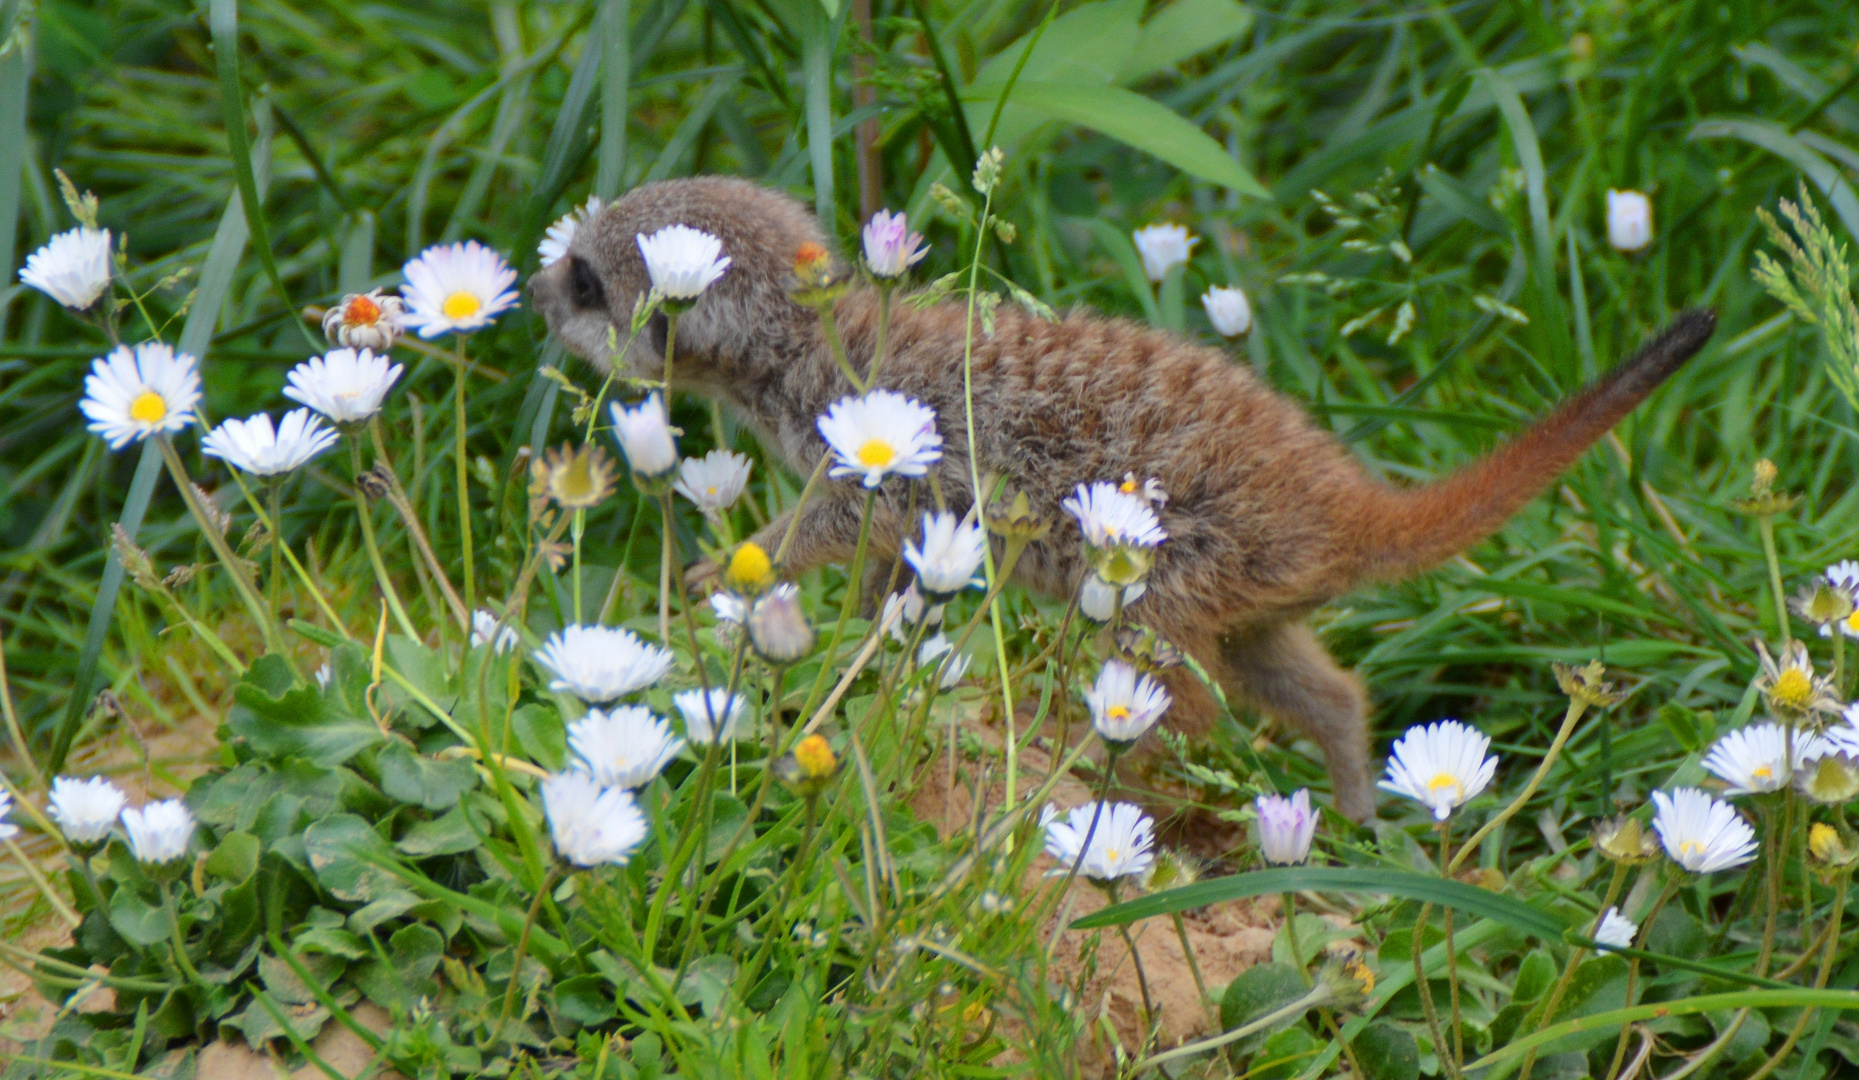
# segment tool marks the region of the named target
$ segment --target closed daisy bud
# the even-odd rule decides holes
[[[866,488],[875,488],[888,476],[920,477],[942,456],[942,436],[937,432],[935,411],[919,402],[894,391],[878,389],[859,397],[847,397],[835,403],[817,422],[818,429],[837,460],[828,472],[831,477],[858,476]]]
[[[1128,747],[1150,729],[1170,707],[1171,700],[1167,691],[1149,675],[1137,673],[1132,666],[1120,660],[1110,660],[1102,666],[1093,686],[1083,694],[1091,713],[1094,728],[1100,737],[1115,747]]]
[[[687,739],[694,744],[708,746],[740,738],[739,724],[747,704],[746,698],[721,687],[714,687],[709,690],[695,689],[674,694],[673,701],[684,721]]]
[[[791,664],[805,657],[814,647],[814,634],[799,599],[799,590],[794,585],[783,583],[776,586],[756,602],[749,614],[747,627],[751,643],[759,656],[770,664],[779,665]]]
[[[161,342],[146,342],[133,347],[118,345],[107,357],[95,359],[85,382],[86,395],[80,403],[80,409],[89,420],[88,429],[103,438],[113,451],[152,435],[178,432],[196,421],[194,410],[202,396],[197,358],[185,353],[178,354]]]
[[[910,231],[904,214],[881,210],[874,214],[862,231],[863,246],[867,267],[874,276],[882,278],[898,278],[927,255],[922,235]]]
[[[1853,594],[1822,579],[1811,583],[1799,591],[1790,601],[1790,606],[1795,613],[1808,622],[1814,624],[1822,637],[1830,637],[1835,630],[1850,620],[1855,610]]]
[[[972,659],[967,653],[957,653],[948,657],[954,647],[945,634],[937,633],[922,642],[918,650],[918,668],[940,667],[937,688],[944,690],[955,688],[965,676]]]
[[[613,492],[615,464],[606,451],[597,445],[585,445],[574,448],[565,445],[561,448],[547,450],[544,457],[532,463],[532,479],[564,510],[581,510],[595,507]]]
[[[573,769],[544,778],[539,786],[553,844],[561,858],[578,866],[626,865],[634,848],[647,836],[647,824],[630,792],[618,788],[604,787],[586,773]]]
[[[1859,797],[1859,757],[1849,753],[1833,752],[1830,743],[1825,753],[1804,763],[1795,773],[1795,787],[1801,794],[1822,805],[1842,805]]]
[[[428,340],[446,333],[467,333],[490,325],[498,314],[517,305],[518,295],[511,287],[518,277],[498,253],[473,241],[429,248],[402,267],[407,281],[401,290],[407,306],[403,322]]]
[[[746,456],[718,448],[699,458],[684,459],[679,466],[679,476],[673,489],[696,505],[707,517],[717,517],[734,505],[746,486],[753,465]]]
[[[1497,763],[1496,756],[1485,756],[1491,740],[1481,732],[1452,719],[1428,725],[1410,727],[1392,747],[1386,778],[1378,783],[1381,788],[1414,799],[1429,808],[1436,820],[1445,821],[1454,810],[1479,794],[1491,783]]]
[[[682,224],[667,226],[649,236],[638,234],[636,240],[654,291],[665,300],[674,304],[687,304],[694,301],[725,272],[732,260],[722,254],[722,242],[717,237]]]
[[[913,539],[905,542],[903,556],[917,573],[917,581],[923,593],[932,600],[946,601],[965,588],[986,584],[977,574],[987,554],[986,533],[979,524],[961,522],[954,513],[942,512],[923,515],[923,543],[919,546]]]
[[[1754,859],[1758,846],[1754,831],[1728,803],[1714,798],[1697,788],[1680,788],[1671,793],[1654,792],[1652,797],[1655,807],[1654,824],[1668,856],[1685,870],[1695,873],[1708,873],[1740,866]]]
[[[1185,227],[1174,224],[1153,224],[1133,231],[1132,238],[1142,262],[1146,274],[1152,282],[1161,282],[1172,267],[1189,261],[1192,247],[1199,241]]]
[[[379,288],[368,292],[347,294],[324,314],[323,327],[326,338],[334,345],[351,348],[368,349],[384,353],[391,348],[402,329],[401,323],[405,312],[404,303],[399,296],[386,294]]]
[[[1652,240],[1652,207],[1647,195],[1639,191],[1610,189],[1606,194],[1608,243],[1615,249],[1630,253],[1644,249]]]
[[[1246,334],[1252,326],[1252,314],[1249,302],[1244,292],[1238,287],[1215,286],[1210,288],[1201,298],[1207,316],[1214,329],[1223,336],[1233,338]]]
[[[990,531],[1006,539],[1027,543],[1043,538],[1051,530],[1051,523],[1043,520],[1033,511],[1030,501],[1024,491],[1015,491],[1010,498],[1004,495],[988,505],[984,519]]]
[[[1133,803],[1090,803],[1076,807],[1062,817],[1056,807],[1048,806],[1042,814],[1041,825],[1045,835],[1045,849],[1060,865],[1049,874],[1060,877],[1073,871],[1102,884],[1124,877],[1140,876],[1148,870],[1153,860],[1153,820]]]
[[[1257,835],[1262,855],[1267,863],[1275,865],[1299,865],[1308,859],[1317,819],[1311,808],[1308,789],[1300,789],[1288,798],[1276,795],[1261,795],[1255,801]]]
[[[1809,830],[1807,848],[1811,863],[1819,873],[1826,877],[1831,877],[1842,871],[1849,870],[1859,859],[1859,843],[1842,830],[1825,823],[1814,823]]]
[[[601,626],[571,625],[551,635],[534,655],[536,662],[556,676],[549,684],[552,690],[570,693],[587,703],[596,704],[611,701],[653,685],[669,671],[675,659],[669,651],[644,643],[628,630]]]
[[[81,312],[90,309],[107,290],[111,279],[111,233],[107,230],[81,227],[55,235],[43,246],[28,257],[18,276],[21,283],[37,289],[69,309]]]
[[[107,779],[100,777],[85,779],[62,776],[54,779],[47,811],[73,845],[82,846],[96,845],[106,838],[125,806],[127,796]]]
[[[636,478],[654,480],[666,477],[679,462],[674,438],[664,406],[658,392],[654,391],[635,408],[629,409],[614,401],[609,408],[617,439]]]
[[[284,395],[311,408],[336,424],[356,424],[366,421],[378,412],[386,395],[402,374],[404,368],[366,349],[341,348],[307,360],[288,372]]]
[[[124,810],[121,817],[132,855],[144,865],[168,864],[185,856],[195,829],[195,818],[180,799],[169,799],[148,804],[140,809],[133,808]]]
[[[753,597],[771,587],[775,580],[772,563],[766,551],[752,540],[738,546],[731,555],[722,575],[725,588],[742,597]]]
[[[320,419],[303,407],[287,412],[275,429],[268,413],[259,413],[246,419],[227,419],[202,439],[201,450],[204,455],[221,459],[249,474],[266,477],[282,475],[295,470],[330,448],[338,439],[337,431],[321,427]]]
[[[607,711],[592,708],[584,717],[568,725],[567,742],[580,766],[602,786],[626,789],[638,788],[650,783],[683,748],[684,741],[674,735],[668,722],[641,706],[623,706]]]
[[[564,216],[548,227],[542,240],[538,246],[540,265],[545,268],[551,266],[566,254],[580,226],[598,216],[604,209],[603,201],[595,195],[578,209]]]
[[[499,617],[491,611],[481,608],[473,611],[472,620],[471,646],[475,648],[485,646],[495,640],[494,653],[501,654],[509,652],[520,640],[518,633],[513,626],[505,626],[498,630]]]
[[[1592,935],[1600,952],[1631,947],[1638,933],[1638,926],[1621,914],[1617,907],[1609,907],[1595,927]]]

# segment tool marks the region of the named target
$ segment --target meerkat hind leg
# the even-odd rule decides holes
[[[1375,801],[1368,760],[1367,695],[1358,677],[1340,667],[1307,626],[1296,623],[1229,635],[1221,640],[1223,660],[1238,685],[1233,687],[1263,711],[1294,726],[1317,742],[1324,752],[1338,810],[1353,820],[1362,822],[1375,814]]]

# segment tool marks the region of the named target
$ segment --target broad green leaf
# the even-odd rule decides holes
[[[475,849],[482,842],[467,820],[465,807],[460,805],[438,818],[416,824],[405,833],[395,845],[401,852],[415,858],[425,858],[440,855],[458,854]]]
[[[1109,85],[1126,67],[1142,32],[1139,25],[1144,5],[1143,0],[1101,0],[1078,7],[1054,19],[1046,28],[1020,72],[1019,86],[1031,81]],[[1022,35],[990,58],[977,74],[973,89],[991,104],[1005,85],[1026,48],[1027,35]]]
[[[432,810],[443,810],[457,805],[460,795],[476,785],[477,775],[470,762],[462,759],[438,760],[418,754],[403,743],[392,742],[375,756],[380,773],[382,790],[393,798]]]
[[[147,903],[135,888],[124,886],[117,889],[110,899],[110,925],[126,940],[145,949],[170,941],[171,933],[169,916],[163,907]]]
[[[1131,236],[1101,218],[1088,218],[1083,221],[1098,242],[1113,258],[1122,272],[1127,286],[1143,308],[1148,321],[1153,325],[1159,325],[1161,321],[1160,309]]]
[[[1404,1029],[1385,1021],[1371,1024],[1352,1040],[1351,1047],[1366,1075],[1364,1080],[1419,1080],[1419,1051],[1415,1037]]]
[[[235,884],[245,882],[256,872],[263,846],[257,837],[245,832],[234,831],[224,835],[207,860],[205,868],[208,872]]]
[[[1227,987],[1221,998],[1221,1027],[1230,1031],[1296,1001],[1308,992],[1302,977],[1292,965],[1275,962],[1255,965],[1240,973]],[[1230,1044],[1228,1052],[1236,1062],[1261,1046],[1270,1037],[1271,1031],[1261,1031]],[[1294,1017],[1285,1020],[1280,1029],[1297,1021]]]
[[[267,655],[254,662],[245,679],[235,688],[234,705],[227,715],[227,728],[259,754],[275,758],[301,756],[320,766],[333,766],[382,741],[381,732],[372,721],[339,715],[317,687],[296,683],[282,657]]]
[[[1134,83],[1245,34],[1253,24],[1253,13],[1235,0],[1177,0],[1159,11],[1145,23],[1116,79],[1119,84]]]
[[[320,883],[339,899],[365,904],[385,899],[406,898],[410,904],[414,901],[397,876],[380,865],[384,861],[391,863],[396,857],[391,847],[363,818],[350,814],[337,814],[315,822],[304,833],[304,848],[311,867]]]
[[[409,1008],[432,990],[431,980],[443,954],[444,940],[436,930],[428,926],[415,924],[398,930],[388,941],[385,962],[380,957],[358,965],[350,972],[350,980],[375,1003],[391,1010]]]

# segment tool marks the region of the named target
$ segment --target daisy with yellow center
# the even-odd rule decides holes
[[[1453,719],[1408,729],[1392,748],[1386,778],[1378,783],[1381,788],[1413,799],[1428,807],[1437,821],[1444,821],[1459,807],[1482,792],[1491,783],[1498,758],[1486,755],[1491,741],[1482,733]]]
[[[694,504],[708,517],[715,518],[732,507],[745,489],[753,465],[747,456],[717,448],[699,458],[687,458],[680,463],[678,478],[672,489]]]
[[[882,389],[837,401],[816,424],[836,459],[828,474],[833,477],[858,476],[866,488],[875,488],[889,475],[920,477],[927,473],[929,466],[941,458],[942,436],[937,432],[935,412],[920,402],[893,391]]]
[[[1088,803],[1063,814],[1050,805],[1042,814],[1041,825],[1045,833],[1045,850],[1060,864],[1049,873],[1059,877],[1074,872],[1100,883],[1145,873],[1153,863],[1153,820],[1134,804],[1120,803]]]
[[[348,294],[325,314],[323,325],[325,335],[332,344],[348,348],[369,349],[385,353],[391,347],[401,330],[404,306],[399,296],[385,294],[379,288],[366,293]]]
[[[1683,868],[1694,873],[1707,873],[1741,866],[1754,858],[1758,845],[1753,829],[1738,815],[1729,803],[1716,799],[1696,788],[1681,788],[1671,793],[1654,792],[1652,799],[1655,807],[1654,826],[1670,858]]]
[[[88,429],[104,438],[113,450],[155,434],[176,432],[195,422],[194,410],[202,396],[197,360],[189,354],[177,354],[161,342],[148,342],[133,347],[119,345],[106,357],[93,360],[92,370],[85,380],[86,394],[79,407],[89,421]]]
[[[1121,660],[1113,659],[1105,663],[1092,687],[1086,690],[1084,696],[1091,713],[1094,728],[1105,741],[1119,748],[1131,744],[1156,723],[1171,704],[1170,694],[1147,673],[1139,674],[1133,666]]]
[[[402,267],[407,281],[401,290],[408,309],[403,321],[425,338],[474,331],[490,324],[498,314],[516,305],[519,296],[511,287],[518,276],[495,251],[473,242],[431,247]]]
[[[1829,680],[1816,677],[1804,642],[1792,639],[1778,659],[1772,657],[1759,639],[1756,644],[1762,666],[1755,682],[1771,711],[1783,717],[1801,717],[1813,712],[1835,712],[1840,708]]]
[[[1788,753],[1789,733],[1780,723],[1764,722],[1731,731],[1717,741],[1703,760],[1704,768],[1729,783],[1726,795],[1761,794],[1780,790],[1789,784],[1797,770],[1832,750],[1826,740],[1810,732],[1797,729],[1793,734],[1793,759],[1791,764]]]

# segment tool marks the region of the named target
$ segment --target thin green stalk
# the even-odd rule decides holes
[[[757,923],[764,937],[756,952],[737,979],[738,994],[746,993],[753,985],[752,979],[757,975],[772,949],[776,938],[775,929],[778,920],[784,915],[796,881],[810,856],[813,843],[817,833],[817,797],[808,797],[804,804],[805,821],[801,841],[792,860],[784,870],[775,902]]]
[[[333,628],[346,639],[350,637],[346,628],[315,581],[288,546],[281,547],[281,555],[290,566],[300,585],[308,591]],[[255,497],[238,472],[234,471],[232,475],[239,486],[248,506],[273,534],[277,533],[275,519],[271,518],[262,503]]]
[[[1450,877],[1470,854],[1477,850],[1481,842],[1522,808],[1538,789],[1555,763],[1578,722],[1588,707],[1588,703],[1580,697],[1571,697],[1563,721],[1543,758],[1522,791],[1497,814],[1488,819],[1462,846],[1451,864],[1444,869],[1444,875]]]
[[[1181,1045],[1138,1061],[1129,1069],[1129,1075],[1140,1075],[1165,1062],[1211,1051],[1259,1032],[1269,1030],[1285,1022],[1302,1016],[1310,1010],[1327,1004],[1334,1000],[1335,994],[1325,985],[1316,985],[1303,997],[1257,1019],[1213,1037]]]
[[[454,368],[455,437],[456,479],[463,573],[464,601],[467,611],[474,609],[476,602],[476,584],[468,482],[469,466],[467,446],[466,373],[465,335],[455,335]]]
[[[827,683],[834,673],[834,660],[852,610],[858,604],[862,591],[862,577],[877,494],[876,488],[867,492],[852,564],[849,569],[846,590],[832,636],[822,656],[823,661],[815,681],[800,711],[801,717],[809,717],[824,694]]]
[[[1119,923],[1117,927],[1118,932],[1130,956],[1133,968],[1137,976],[1144,1012],[1144,1026],[1146,1030],[1153,1028],[1156,1012],[1152,999],[1146,974],[1139,952],[1130,934],[1127,923]],[[1109,902],[1113,905],[1119,901],[1119,880],[1113,880],[1106,885]],[[1145,1037],[1144,1048],[1148,1045]]]
[[[1677,879],[1669,879],[1658,898],[1640,925],[1640,929],[1635,941],[1636,946],[1645,941],[1664,907],[1676,893],[1679,883]],[[1629,1025],[1621,1028],[1609,1069],[1605,1074],[1605,1080],[1615,1080],[1623,1063],[1631,1029]],[[1629,961],[1623,1007],[1631,1007],[1634,1003],[1635,986],[1640,963],[1639,957],[1634,957]]]
[[[521,981],[522,965],[527,951],[530,935],[545,897],[549,894],[559,876],[561,867],[559,863],[551,866],[530,905],[515,950],[512,970],[497,1024],[490,1040],[491,1046],[501,1040],[512,1013],[516,991]]]
[[[188,955],[180,923],[179,911],[173,895],[174,885],[173,880],[163,880],[161,887],[164,908],[169,920],[171,935],[171,943],[177,964],[188,979],[196,984],[201,984],[201,977]]]
[[[720,759],[720,741],[713,741],[706,748],[685,825],[681,831],[680,842],[666,868],[659,890],[653,899],[647,914],[643,937],[644,957],[649,964],[653,962],[659,930],[672,893],[688,891],[680,887],[685,869],[696,848],[701,805],[708,801],[713,777]]]
[[[1180,912],[1171,912],[1171,918],[1186,961],[1195,984],[1199,1001],[1208,1009],[1210,1021],[1217,1025],[1219,1021],[1219,1010],[1217,1005],[1209,995],[1196,955],[1189,938],[1184,918]]]
[[[1538,1031],[1551,1022],[1556,1008],[1566,991],[1575,969],[1586,956],[1586,948],[1576,946],[1547,999],[1538,1021],[1531,1029],[1531,1033]],[[1615,905],[1630,866],[1625,862],[1616,862],[1606,894],[1599,908],[1602,916]],[[1538,1048],[1532,1046],[1519,1071],[1519,1080],[1530,1080],[1530,1075],[1538,1054]]]
[[[235,586],[254,621],[260,628],[268,650],[290,659],[278,626],[219,529],[200,500],[198,491],[189,478],[180,457],[166,435],[156,436],[160,452],[170,473],[208,542],[234,582]]]
[[[658,617],[658,631],[660,643],[665,647],[670,648],[670,613],[671,575],[675,552],[676,517],[674,504],[669,491],[659,493],[658,502],[662,522],[661,563],[660,567]]]
[[[1830,975],[1832,964],[1838,951],[1840,929],[1850,878],[1850,873],[1841,873],[1835,883],[1835,897],[1829,916],[1829,927],[1824,936],[1824,944],[1814,983],[1814,989],[1824,989]],[[1762,1080],[1773,1072],[1792,1050],[1816,1013],[1815,1008],[1802,1011],[1781,1047],[1745,1080]]]
[[[573,553],[573,568],[572,587],[574,622],[580,625],[583,621],[582,552],[582,541],[585,530],[586,509],[577,509],[574,514],[571,530]]]
[[[76,929],[82,921],[51,885],[31,859],[20,849],[9,835],[4,841],[7,848],[19,862],[40,893],[57,913],[72,929]]]
[[[772,557],[773,566],[781,567],[797,533],[802,512],[808,500],[823,481],[833,455],[830,449],[823,453],[798,497],[787,527]]]
[[[860,377],[851,363],[838,330],[832,304],[828,302],[819,305],[818,309],[821,328],[835,362],[857,392],[864,393],[869,385],[867,381]]]
[[[281,478],[271,476],[267,481],[269,500],[270,519],[266,524],[271,537],[271,565],[267,586],[269,607],[274,623],[281,619],[282,548],[284,541],[280,531],[282,519],[281,512]]]
[[[1777,628],[1783,647],[1793,639],[1775,539],[1773,516],[1768,514],[1758,514],[1757,520],[1778,621]]]
[[[361,479],[363,474],[361,446],[352,433],[349,441],[355,485],[352,492],[362,529],[364,544],[384,599],[403,633],[412,640],[418,641],[422,639],[408,616],[394,587],[381,556],[372,520],[372,509],[362,488]]]
[[[1315,984],[1308,970],[1301,949],[1295,922],[1296,914],[1294,893],[1287,891],[1281,896],[1284,913],[1287,942],[1292,955],[1293,964],[1306,988]]]
[[[876,286],[879,296],[879,313],[872,360],[865,381],[866,386],[873,386],[882,368],[885,357],[892,293],[892,284],[887,280],[880,280]]]
[[[1451,1075],[1462,1075],[1463,1049],[1463,1030],[1460,988],[1456,967],[1456,952],[1454,940],[1454,908],[1445,905],[1442,911],[1449,988],[1450,1014],[1452,1029],[1453,1049]],[[1441,823],[1441,864],[1447,865],[1446,852],[1449,841],[1449,823]]]
[[[388,498],[398,512],[419,555],[439,587],[468,642],[471,622],[471,611],[456,591],[432,547],[417,510],[400,481],[386,451],[378,413],[368,421],[377,461],[376,472],[387,481]]]

